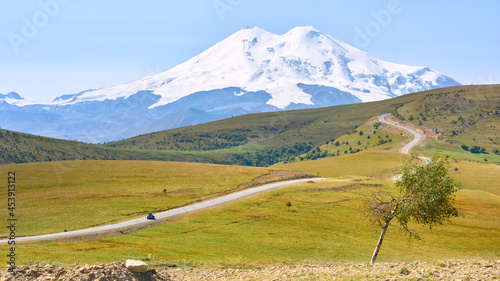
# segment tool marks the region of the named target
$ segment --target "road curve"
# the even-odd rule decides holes
[[[411,133],[414,137],[412,141],[402,148],[401,153],[408,154],[411,149],[422,139],[423,135],[416,131],[412,129],[403,126],[388,122],[385,118],[386,116],[390,114],[391,113],[387,113],[378,116],[378,120],[383,123],[405,130]],[[429,163],[432,160],[429,157],[417,156],[417,158],[423,159],[425,164]],[[397,175],[391,179],[395,180],[399,180],[401,179],[401,175]]]
[[[401,153],[408,154],[411,149],[422,139],[423,135],[416,131],[412,129],[403,126],[388,122],[385,118],[386,116],[390,114],[391,113],[387,113],[378,116],[378,120],[383,123],[400,128],[409,132],[414,136],[414,139],[404,147],[402,148]]]
[[[275,189],[309,181],[317,181],[327,179],[325,178],[310,178],[306,179],[303,179],[274,183],[247,189],[220,197],[178,208],[154,214],[157,220],[179,216],[205,209],[211,208],[248,197],[256,194]],[[84,229],[58,233],[34,236],[20,237],[15,238],[15,243],[26,241],[47,240],[54,239],[67,238],[84,235],[92,234],[96,234],[109,231],[118,230],[134,226],[143,226],[155,222],[146,219],[146,213],[143,217],[129,220],[117,223]],[[8,242],[8,238],[0,241],[0,244],[4,244]]]

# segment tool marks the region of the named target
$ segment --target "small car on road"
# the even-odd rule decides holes
[[[148,220],[156,220],[155,216],[151,213],[149,213],[147,217]]]

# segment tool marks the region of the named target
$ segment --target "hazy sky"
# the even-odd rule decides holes
[[[185,0],[181,1],[159,0],[36,0],[0,0],[0,94],[15,91],[27,99],[52,99],[60,95],[125,83],[166,70],[189,59],[246,26],[258,26],[275,34],[283,34],[296,26],[313,26],[320,31],[361,49],[382,60],[409,65],[428,66],[465,84],[500,83],[500,1],[414,0],[353,1],[243,0]]]

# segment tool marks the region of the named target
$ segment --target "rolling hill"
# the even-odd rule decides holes
[[[476,161],[484,161],[485,157],[490,163],[500,163],[499,156],[495,154],[496,149],[500,149],[498,131],[500,103],[500,85],[487,85],[485,86],[459,86],[432,90],[410,94],[387,100],[314,109],[307,109],[244,115],[208,123],[152,133],[99,146],[77,142],[47,138],[3,130],[0,130],[0,164],[79,159],[78,160],[94,159],[183,161],[262,166],[267,166],[282,161],[287,161],[338,138],[360,126],[372,117],[392,111],[411,126],[423,128],[429,136],[421,152],[431,154],[438,148],[455,157]],[[485,148],[484,153],[471,153],[470,148],[476,146]],[[461,149],[461,144],[468,146],[468,151]]]
[[[474,161],[500,163],[500,85],[489,85],[480,87],[468,87],[453,89],[446,88],[439,91],[427,93],[423,98],[405,104],[400,107],[393,109],[392,113],[396,117],[397,121],[423,130],[429,137],[419,151],[425,153],[438,149],[459,159],[465,159]]]
[[[430,138],[426,144],[432,151],[426,151],[432,154],[439,145],[440,150],[461,151],[460,143],[455,140],[450,143],[448,132],[452,132],[457,125],[452,122],[458,119],[460,114],[474,119],[458,133],[462,139],[470,136],[470,144],[482,145],[488,148],[491,156],[495,156],[493,151],[500,141],[498,131],[495,124],[499,124],[500,85],[488,85],[486,86],[460,86],[431,90],[402,96],[388,100],[315,109],[310,109],[245,115],[204,124],[148,134],[116,142],[106,143],[106,147],[146,150],[206,151],[218,152],[235,156],[224,163],[252,165],[247,161],[236,159],[238,155],[245,155],[268,150],[266,154],[273,154],[277,161],[264,164],[272,164],[303,153],[304,151],[296,148],[303,146],[317,147],[340,137],[356,128],[372,117],[388,112],[403,112],[400,116],[412,116],[410,109],[423,112],[426,116],[414,113],[415,117],[409,125],[422,128]],[[472,134],[482,127],[489,127],[481,137]],[[450,104],[455,104],[462,109],[459,113],[456,108],[452,110]],[[253,160],[253,164],[266,162]],[[456,118],[445,117],[445,113]]]

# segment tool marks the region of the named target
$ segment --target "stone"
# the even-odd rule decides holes
[[[148,266],[145,262],[137,260],[126,260],[125,265],[125,267],[129,269],[130,271],[135,272],[144,273],[148,271]]]

